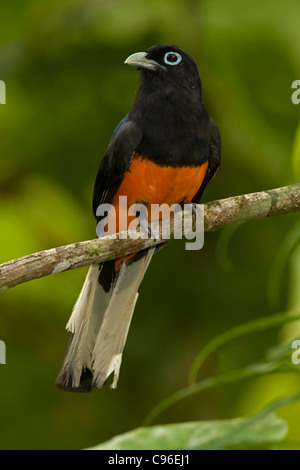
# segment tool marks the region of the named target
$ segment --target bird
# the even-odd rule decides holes
[[[202,87],[196,63],[190,55],[173,44],[153,45],[145,51],[132,54],[125,60],[125,64],[136,68],[140,75],[139,85],[132,105],[128,113],[115,129],[100,164],[95,183],[93,197],[93,210],[97,223],[104,218],[97,211],[102,204],[113,206],[116,215],[121,215],[120,196],[127,196],[128,206],[138,203],[148,208],[153,204],[173,204],[198,203],[208,183],[213,179],[221,164],[221,139],[218,126],[208,114],[202,102]],[[88,271],[84,284],[67,325],[67,330],[71,333],[64,361],[56,381],[56,387],[64,391],[89,392],[94,388],[101,388],[112,375],[111,388],[117,388],[123,352],[141,284],[152,257],[158,248],[152,247],[118,259],[91,266]],[[112,212],[108,210],[105,215],[109,218]],[[119,228],[117,222],[115,232]]]

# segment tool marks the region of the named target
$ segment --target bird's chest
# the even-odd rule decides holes
[[[164,100],[160,101],[158,99],[150,108],[146,106],[142,113],[135,117],[138,127],[141,129],[143,137],[140,143],[136,149],[137,154],[141,155],[147,159],[152,161],[163,167],[198,166],[202,163],[202,154],[207,157],[208,141],[202,131],[202,126],[200,118],[195,111],[186,105],[184,111],[179,112],[177,107],[171,102]]]
[[[126,173],[122,183],[113,200],[114,206],[118,205],[118,200],[119,196],[127,196],[129,206],[136,203],[155,204],[161,204],[165,203],[171,205],[176,203],[189,202],[194,198],[202,183],[207,170],[208,162],[206,162],[200,166],[185,166],[181,167],[165,166],[161,166],[150,160],[136,155],[131,164],[128,172]]]

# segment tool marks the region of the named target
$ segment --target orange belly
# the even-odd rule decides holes
[[[127,221],[127,227],[136,218],[133,216],[128,216],[120,211],[124,210],[119,206],[119,196],[127,196],[127,207],[137,203],[142,203],[149,207],[152,204],[167,204],[170,206],[177,203],[190,203],[197,193],[202,183],[206,173],[208,165],[208,161],[198,167],[163,167],[158,165],[151,161],[136,155],[133,160],[128,171],[125,175],[123,181],[113,199],[112,203],[115,208],[116,214],[116,232],[119,232],[119,217]],[[115,267],[117,269],[120,263],[134,255],[128,255],[127,257],[116,260]],[[149,222],[161,217],[161,211],[158,215],[151,218],[151,212],[149,209]],[[124,225],[120,228],[125,229]]]

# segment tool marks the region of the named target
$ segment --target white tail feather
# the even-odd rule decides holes
[[[79,387],[82,371],[87,368],[92,372],[93,376],[92,386],[101,387],[109,376],[114,373],[112,388],[117,386],[123,351],[138,295],[138,290],[155,249],[148,250],[145,256],[132,262],[123,263],[120,268],[115,282],[109,292],[105,291],[98,281],[99,273],[99,266],[90,267],[86,279],[67,326],[68,330],[74,334],[65,359],[63,369],[66,384],[71,384],[75,388]]]
[[[82,290],[76,303],[67,327],[71,332],[75,333],[71,343],[65,360],[66,378],[66,382],[72,381],[72,387],[79,387],[81,375],[83,369],[87,368],[91,368],[91,361],[93,348],[104,316],[105,311],[108,306],[111,292],[106,293],[98,282],[99,272],[99,266],[92,266],[89,270]]]
[[[102,325],[97,338],[93,352],[92,362],[93,378],[93,385],[97,387],[101,387],[109,376],[114,372],[114,377],[112,387],[115,388],[118,380],[123,351],[138,295],[137,293],[155,249],[150,249],[144,257],[130,264],[124,264],[121,266],[117,281],[113,291],[109,305],[105,313]]]
[[[91,266],[88,271],[85,281],[79,296],[74,307],[70,318],[65,328],[72,333],[76,333],[79,329],[80,326],[87,311],[91,309],[91,303],[94,297],[95,283],[95,276],[99,274],[99,266]]]

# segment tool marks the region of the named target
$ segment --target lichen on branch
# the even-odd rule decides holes
[[[127,238],[123,236],[108,236],[97,239],[75,243],[36,253],[4,263],[0,267],[0,292],[28,281],[49,275],[114,259],[165,242],[161,236],[155,239],[151,238],[146,239],[135,232],[127,232]],[[204,205],[204,228],[205,232],[218,230],[230,224],[238,224],[274,216],[300,211],[300,183],[276,189],[236,196],[210,202]],[[186,223],[194,230],[196,223],[196,214],[188,211]],[[174,235],[174,222],[171,216],[170,240]]]

